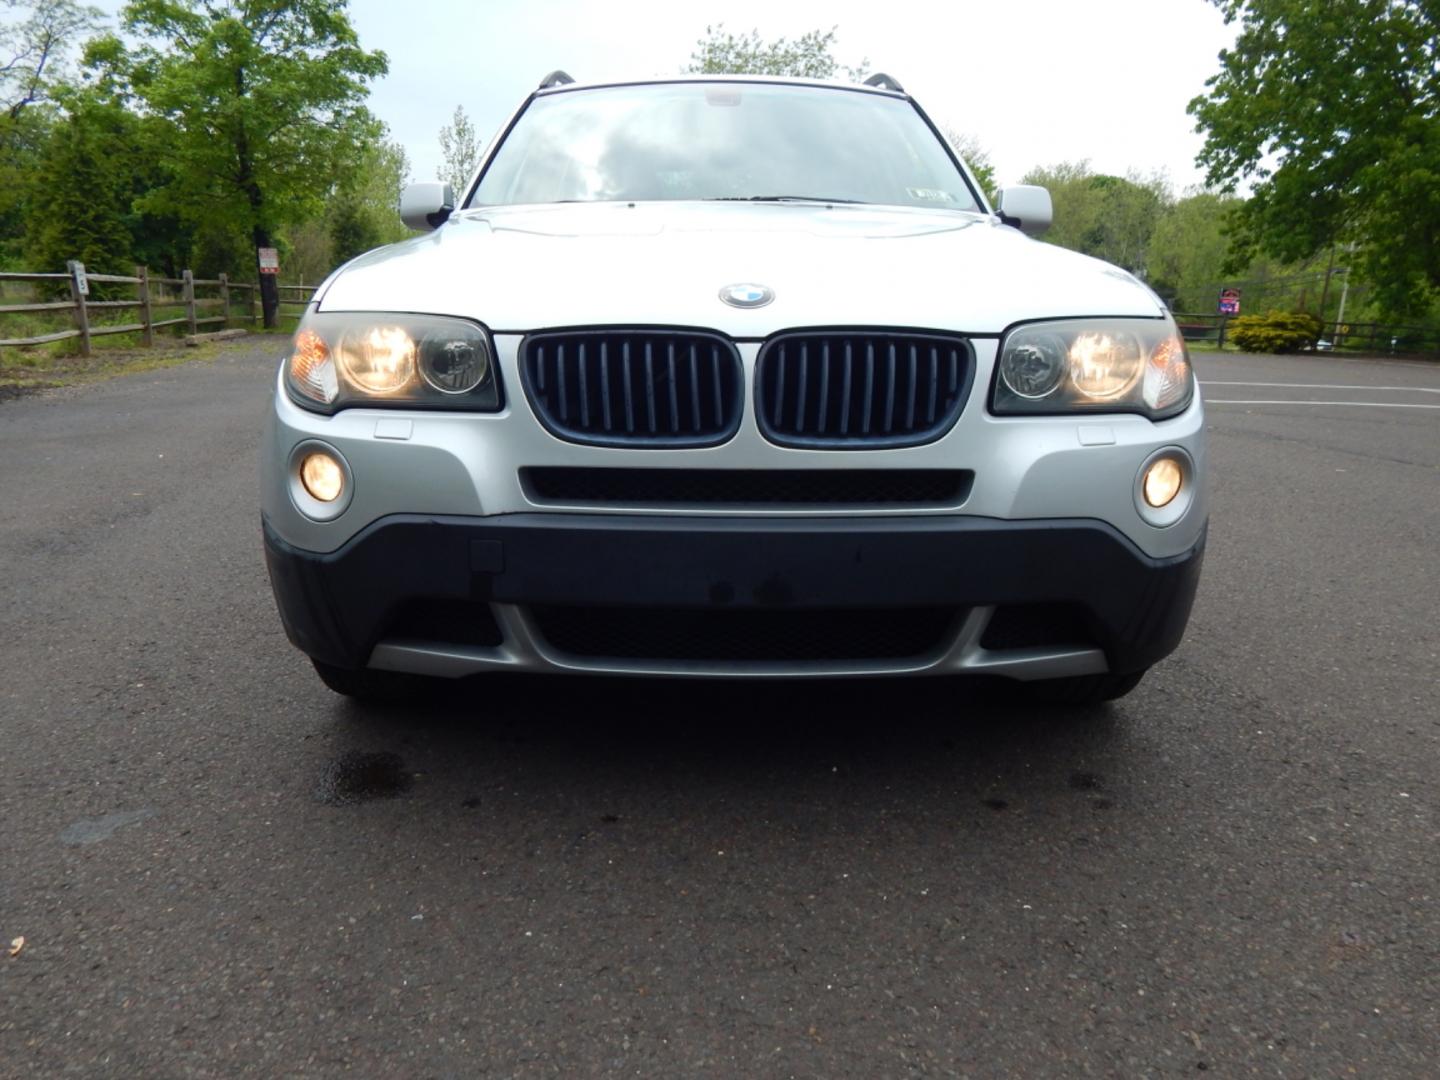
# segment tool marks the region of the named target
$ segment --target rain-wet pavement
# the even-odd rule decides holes
[[[1440,1046],[1440,828],[1437,823],[1440,416],[1427,409],[1224,404],[1212,409],[1213,524],[1201,594],[1186,643],[1129,697],[1107,709],[1055,711],[985,686],[933,682],[758,686],[592,680],[467,682],[417,704],[359,708],[328,693],[282,636],[265,581],[255,509],[254,436],[273,368],[263,349],[247,345],[216,360],[0,406],[0,944],[25,937],[16,957],[0,956],[0,1076],[649,1076],[1432,1075]],[[1219,382],[1440,387],[1440,370],[1417,365],[1201,358],[1201,377]],[[1267,385],[1266,400],[1306,396]]]

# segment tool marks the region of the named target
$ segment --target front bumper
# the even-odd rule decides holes
[[[1025,679],[1143,670],[1175,649],[1188,620],[1203,556],[1205,532],[1181,554],[1152,558],[1109,524],[1087,519],[1010,521],[959,515],[870,518],[800,518],[521,513],[485,517],[394,515],[375,521],[333,552],[306,552],[285,541],[267,519],[263,523],[267,563],[286,632],[299,649],[329,664],[455,676],[498,670],[597,672],[616,674],[777,676],[986,673]],[[683,611],[690,626],[718,612],[722,619],[786,619],[812,612],[818,622],[904,616],[905,611],[953,613],[931,643],[911,654],[771,659],[752,655],[685,655],[682,647],[644,656],[644,646],[573,649],[548,637],[542,612],[621,612],[632,626]]]

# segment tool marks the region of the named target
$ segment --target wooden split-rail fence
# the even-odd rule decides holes
[[[92,273],[74,263],[66,273],[0,272],[0,347],[26,347],[75,338],[82,356],[90,356],[93,338],[109,335],[138,334],[144,346],[154,346],[156,330],[181,326],[190,334],[200,333],[201,328],[221,328],[237,321],[251,326],[262,318],[258,308],[259,284],[231,281],[225,273],[213,279],[196,279],[188,268],[177,278],[151,276],[146,267],[136,266],[134,276]],[[72,316],[72,327],[22,336],[6,336],[5,315],[58,314],[67,312]],[[280,319],[298,319],[316,286],[280,284]],[[69,299],[3,303],[4,288],[13,282],[41,294],[67,290]],[[92,299],[89,285],[134,287],[134,299]],[[135,320],[117,323],[95,318],[97,314],[117,311],[136,312]],[[156,314],[178,310],[182,314],[157,319]]]

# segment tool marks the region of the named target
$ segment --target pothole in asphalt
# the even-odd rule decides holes
[[[379,799],[398,797],[408,791],[412,784],[412,777],[405,771],[402,759],[394,753],[375,753],[347,752],[329,764],[317,787],[316,796],[321,802],[338,806]]]

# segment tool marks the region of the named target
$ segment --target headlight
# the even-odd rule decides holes
[[[1171,320],[1115,319],[1085,319],[1032,324],[1012,330],[1002,342],[991,407],[998,414],[1049,414],[1077,412],[1137,412],[1157,420],[1182,412],[1190,403],[1194,385],[1188,353]]]
[[[341,368],[352,385],[364,392],[379,395],[388,395],[403,391],[414,378],[416,346],[410,334],[401,326],[370,326],[348,331],[341,335],[338,350]]]
[[[300,324],[285,369],[285,383],[292,399],[306,408],[327,413],[354,406],[389,406],[478,411],[498,411],[502,402],[488,337],[482,326],[459,319],[436,316],[310,312]]]

